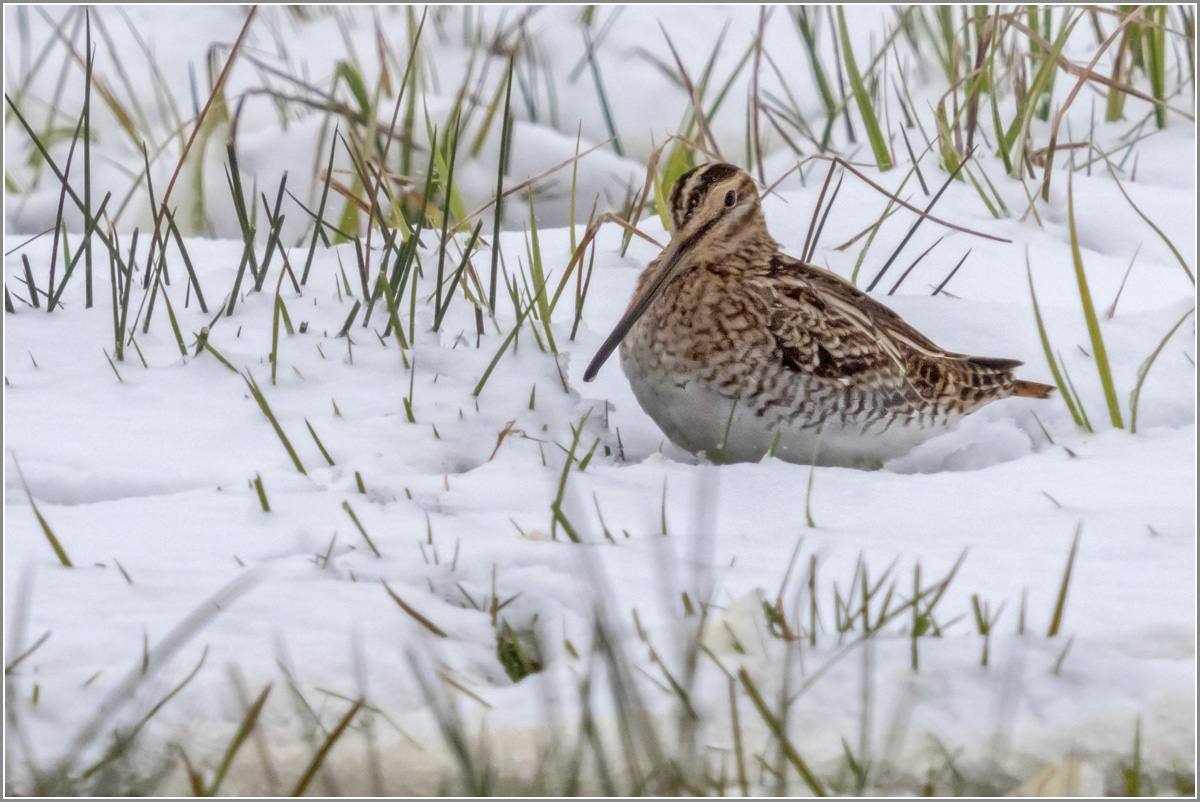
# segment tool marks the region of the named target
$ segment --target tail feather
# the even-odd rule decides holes
[[[1054,386],[1035,382],[1020,380],[1014,380],[1013,385],[1013,395],[1017,397],[1024,397],[1042,399],[1050,398],[1056,389]]]

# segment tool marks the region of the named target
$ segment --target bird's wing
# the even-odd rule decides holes
[[[787,367],[830,385],[876,390],[896,403],[918,403],[929,396],[918,377],[911,376],[913,369],[930,358],[955,358],[927,339],[892,311],[832,273],[783,255],[773,257],[769,270],[747,277],[747,286],[763,305],[769,328],[776,341],[778,358]]]
[[[764,305],[782,363],[827,382],[877,391],[888,406],[918,407],[930,402],[937,404],[952,400],[973,407],[1000,392],[1010,394],[1014,369],[1023,363],[1016,360],[973,356],[943,350],[893,312],[835,274],[781,254],[774,257],[768,270],[748,279],[755,293]]]

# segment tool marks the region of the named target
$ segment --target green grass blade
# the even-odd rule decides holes
[[[229,744],[212,782],[207,791],[207,796],[216,796],[237,753],[253,731],[256,726],[258,718],[266,701],[272,686],[268,684],[260,695],[247,711],[239,727]]]
[[[1091,297],[1084,268],[1077,234],[1073,201],[1073,171],[1068,176],[1068,216],[1071,248],[1075,272],[1084,314],[1086,320],[1096,362],[1113,426],[1117,428],[1124,428],[1122,417],[1112,378],[1111,371],[1098,320]]]
[[[1195,306],[1178,320],[1147,359],[1142,363],[1137,372],[1137,382],[1135,388],[1130,394],[1131,433],[1136,433],[1138,406],[1141,390],[1150,369],[1157,357],[1170,339],[1187,318],[1195,313]]]
[[[1069,390],[1075,400],[1076,407],[1078,408],[1083,423],[1083,427],[1089,432],[1094,432],[1081,398],[1074,386],[1064,361],[1060,351],[1058,357]]]
[[[550,349],[552,353],[558,353],[553,337],[551,329],[551,317],[552,311],[545,290],[546,278],[544,273],[532,193],[529,196],[531,235],[530,273],[536,295],[538,310]]]
[[[1079,409],[1077,409],[1053,353],[1038,303],[1034,287],[1027,247],[1026,256],[1027,274],[1039,336],[1046,358],[1049,367],[1060,395],[1064,400],[1076,425],[1082,428],[1086,428]]]
[[[838,5],[837,14],[841,38],[843,54],[851,87],[861,114],[876,161],[881,171],[886,171],[892,168],[892,161],[883,135],[852,51],[848,28],[842,7]]]
[[[306,417],[305,422],[307,427],[316,444],[322,455],[330,466],[334,466],[336,464],[323,445],[311,424]]]
[[[401,608],[405,612],[424,627],[437,636],[443,638],[449,637],[447,633],[427,618],[406,603],[387,585],[386,581],[381,579],[383,585],[388,594]]]
[[[745,669],[741,667],[738,672],[739,679],[763,720],[778,741],[783,752],[787,759],[797,770],[805,783],[815,796],[827,796],[826,790],[801,757],[788,737],[783,723],[773,715]]]
[[[376,557],[382,558],[382,556],[351,507],[348,501],[343,501],[342,505],[343,509],[347,512],[352,521]]]
[[[284,447],[299,472],[306,475],[306,471],[279,423],[260,389],[248,371],[242,375],[255,400],[271,424]]]
[[[74,567],[62,546],[47,522],[38,509],[19,464],[14,454],[13,460],[32,509],[46,538],[63,567]]]
[[[1072,573],[1073,565],[1077,553],[1082,531],[1082,523],[1081,521],[1076,530],[1070,551],[1059,593],[1056,602],[1051,624],[1047,634],[1048,638],[1057,636],[1061,627]]]
[[[1003,150],[1007,151],[1008,156],[1005,160],[1010,166],[1010,175],[1019,178],[1025,159],[1025,142],[1028,137],[1029,126],[1035,114],[1043,93],[1047,91],[1058,68],[1058,58],[1075,25],[1086,14],[1080,13],[1065,24],[1053,44],[1053,50],[1044,57],[1040,68],[999,146]]]
[[[208,335],[206,330],[202,330],[202,332],[198,338],[199,345],[196,354],[198,355],[202,349],[210,353],[223,365],[233,372],[238,373],[237,369],[221,354],[208,342]]]
[[[583,429],[587,419],[590,415],[590,409],[574,429],[572,444],[568,451],[560,481],[555,498],[551,505],[552,519],[551,538],[555,537],[558,524],[561,520],[564,525],[564,530],[573,542],[581,542],[580,538],[566,520],[561,508],[570,471]]]
[[[436,295],[435,310],[440,309],[442,305],[442,300],[444,273],[444,266],[448,241],[448,230],[449,220],[452,214],[460,221],[465,215],[453,209],[452,198],[453,180],[460,129],[457,117],[450,146],[450,156],[448,170],[443,171],[441,162],[439,159],[439,174],[445,176],[444,195],[444,207],[442,211],[442,227],[435,291]]]
[[[264,512],[270,512],[269,504],[264,485],[261,479],[261,475],[257,473],[252,483]]]
[[[176,223],[174,215],[168,208],[166,214],[169,229],[175,240],[182,256],[191,284],[194,289],[202,312],[207,313],[208,309],[203,296],[201,287],[196,276],[194,268]]]
[[[115,740],[103,757],[83,772],[82,777],[87,780],[98,771],[127,752],[128,748],[134,743],[139,732],[168,702],[188,685],[200,671],[207,657],[208,650],[206,646],[197,664],[187,676],[160,700],[127,732],[122,732]]]
[[[478,397],[499,361],[511,343],[516,337],[524,320],[532,309],[541,293],[533,299],[523,309],[519,310],[516,321],[513,328],[508,335],[489,364],[480,380],[474,389],[473,396]],[[546,290],[543,284],[542,293]]]
[[[34,309],[40,309],[40,302],[38,298],[38,291],[32,272],[27,255],[23,253],[22,259],[25,283],[29,293],[29,299]]]
[[[229,304],[226,310],[226,316],[231,316],[235,307],[246,267],[252,261],[253,253],[255,230],[252,226],[249,230],[246,238],[242,256],[230,296]]]
[[[363,706],[363,700],[354,701],[353,706],[329,733],[290,795],[294,797],[302,796],[329,752],[344,732],[354,717]]]
[[[609,136],[612,141],[614,152],[619,156],[624,156],[624,152],[610,112],[607,96],[602,81],[594,52],[594,44],[588,31],[585,27],[582,31],[585,44],[587,58],[601,105],[601,108]]]
[[[477,240],[484,221],[480,220],[477,224],[464,250],[462,259],[450,282],[444,303],[437,311],[433,328],[435,332],[439,330],[442,321],[454,296],[454,290],[459,284]]]
[[[808,16],[808,8],[801,6],[795,9],[794,22],[802,37],[812,70],[814,78],[828,117],[836,115],[836,104],[827,78],[819,56],[819,47],[816,40],[816,36]]]
[[[1146,215],[1139,208],[1125,191],[1121,183],[1115,176],[1115,170],[1109,170],[1117,187],[1135,212],[1147,223],[1169,248],[1184,270],[1190,282],[1195,285],[1196,281],[1194,275],[1181,254],[1172,242],[1154,222]]]
[[[500,153],[497,169],[497,184],[493,220],[493,237],[491,248],[490,280],[488,302],[490,312],[494,317],[497,285],[497,271],[500,252],[500,225],[503,214],[502,210],[504,194],[503,189],[511,127],[510,103],[515,56],[515,51],[509,61],[505,95],[505,102],[502,123]],[[572,205],[574,201],[574,195],[572,195]]]
[[[183,339],[182,333],[165,287],[162,283],[162,276],[156,276],[156,281],[164,299],[166,305],[170,323],[182,356],[187,357],[187,349]]]
[[[389,315],[389,325],[402,352],[409,348],[398,315],[398,306],[396,296],[392,289],[390,282],[386,278],[381,269],[380,276],[380,285],[387,307]],[[403,287],[398,291],[403,292]]]
[[[306,283],[314,256],[318,236],[322,234],[322,223],[328,196],[333,170],[333,164],[338,134],[336,127],[331,140],[331,146],[320,203],[317,212],[314,230],[301,280],[302,286]]]

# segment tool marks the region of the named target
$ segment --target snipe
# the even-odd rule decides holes
[[[714,162],[693,169],[678,179],[670,195],[671,241],[641,275],[629,307],[587,368],[583,379],[590,382],[618,344],[623,369],[640,404],[676,445],[720,462],[755,461],[769,452],[792,462],[851,466],[873,468],[953,426],[963,417],[989,402],[1013,396],[1048,398],[1054,387],[1014,378],[1017,360],[966,356],[941,349],[888,309],[838,276],[784,254],[768,232],[755,183],[741,168]]]

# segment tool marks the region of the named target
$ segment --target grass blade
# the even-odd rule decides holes
[[[449,162],[445,177],[444,193],[445,203],[442,213],[442,228],[435,291],[436,295],[435,310],[440,309],[442,305],[442,299],[444,272],[444,266],[448,241],[448,230],[449,220],[452,214],[452,196],[454,184],[453,180],[460,129],[459,121],[456,117],[454,130],[450,145],[449,156]],[[454,215],[460,219],[463,215]]]
[[[552,518],[552,525],[551,538],[555,537],[557,525],[561,522],[569,538],[574,542],[579,543],[581,539],[567,520],[561,509],[570,469],[574,459],[574,455],[579,443],[580,437],[587,419],[590,414],[590,409],[580,421],[578,427],[574,427],[574,432],[572,444],[567,454],[561,478],[555,499],[551,504]],[[664,522],[665,520],[665,506],[664,508]]]
[[[169,229],[174,238],[179,249],[187,271],[189,275],[189,279],[194,289],[202,312],[207,313],[208,309],[204,299],[200,285],[196,276],[194,268],[176,223],[174,215],[168,208],[166,212]]]
[[[382,558],[382,556],[365,530],[365,529],[350,506],[348,501],[343,501],[342,507],[349,515],[351,519],[376,557]]]
[[[64,168],[64,177],[62,181],[54,230],[54,238],[51,253],[51,259],[47,294],[52,297],[54,293],[54,279],[58,253],[58,241],[61,231],[65,244],[66,240],[66,233],[63,224],[63,215],[66,199],[68,180],[75,150],[84,122],[83,114],[81,115],[71,142]],[[47,312],[52,311],[48,305]]]
[[[880,171],[890,170],[893,166],[887,145],[857,66],[853,53],[843,8],[838,5],[837,14],[845,62],[852,90],[868,133],[868,137]]]
[[[1091,297],[1084,269],[1076,228],[1073,200],[1073,171],[1068,174],[1068,217],[1071,249],[1076,277],[1083,309],[1096,362],[1113,426],[1117,428],[1124,428],[1122,417],[1112,378],[1111,371],[1098,320]]]
[[[271,424],[284,447],[299,472],[308,475],[290,442],[283,431],[265,398],[251,374],[247,371],[242,377],[247,384],[255,400]]]
[[[488,302],[490,312],[494,317],[497,283],[497,270],[500,251],[500,225],[502,217],[503,194],[503,181],[506,170],[511,128],[510,104],[513,72],[515,61],[515,50],[509,61],[504,110],[502,120],[500,154],[497,171],[497,186],[494,210],[493,233]]]
[[[1061,627],[1073,566],[1081,536],[1082,528],[1082,521],[1077,527],[1069,555],[1058,597],[1056,603],[1052,621],[1047,634],[1048,638],[1057,636]]]
[[[25,281],[30,297],[30,302],[35,309],[40,309],[40,302],[38,298],[38,289],[34,280],[28,258],[26,254],[22,254],[22,259]]]
[[[873,290],[892,263],[899,254],[920,225],[928,215],[943,193],[955,179],[971,154],[969,152],[967,157],[960,161],[948,178],[926,207],[924,214],[919,217],[896,249],[868,286],[867,291]]]
[[[513,328],[508,335],[489,364],[479,382],[474,389],[473,396],[477,398],[480,394],[491,374],[502,356],[517,335],[524,320],[532,310],[536,302],[536,298],[530,301],[518,314]],[[546,289],[543,285],[542,292]]]
[[[1169,248],[1184,270],[1190,282],[1195,285],[1196,281],[1194,275],[1181,254],[1171,241],[1151,219],[1141,211],[1126,192],[1121,183],[1116,177],[1116,172],[1106,155],[1105,160],[1109,164],[1110,174],[1119,190],[1136,213],[1147,223]]]
[[[330,466],[334,466],[335,463],[323,445],[312,426],[306,418],[305,421],[306,425],[318,447],[322,455],[326,460]]]
[[[455,272],[449,286],[444,303],[437,311],[433,328],[435,332],[439,330],[442,321],[454,296],[454,289],[458,286],[478,237],[484,221],[480,220],[477,224],[463,252],[463,256],[459,266]]]
[[[407,613],[423,626],[435,635],[444,638],[448,637],[447,633],[407,604],[387,585],[386,580],[380,579],[390,597]]]
[[[114,760],[120,758],[134,742],[139,732],[166,704],[192,681],[202,668],[207,656],[208,650],[206,646],[197,664],[187,676],[148,711],[131,730],[118,736],[102,758],[83,772],[82,777],[87,779]]]
[[[334,134],[331,138],[330,156],[325,173],[325,179],[320,202],[317,210],[314,230],[305,265],[300,282],[302,286],[306,283],[314,256],[318,236],[322,234],[323,217],[328,197],[330,185],[332,179],[334,158],[338,136],[338,131],[335,126]]]
[[[619,156],[624,156],[619,137],[615,128],[594,52],[594,44],[587,28],[583,28],[582,33],[585,43],[587,60],[590,67],[608,133],[613,145],[614,152]]]
[[[1039,336],[1050,370],[1060,395],[1066,403],[1076,425],[1081,428],[1088,428],[1074,402],[1053,353],[1035,293],[1029,258],[1029,252],[1027,247],[1026,256],[1027,274]]]
[[[290,796],[297,797],[302,796],[329,752],[348,726],[353,718],[363,706],[363,699],[358,699],[351,708],[328,735],[315,755],[301,778],[291,792]]]
[[[551,327],[551,319],[552,311],[545,290],[546,280],[543,267],[536,218],[534,210],[532,192],[529,197],[531,233],[530,272],[534,290],[536,294],[538,310],[551,352],[558,353],[553,337]]]
[[[157,285],[163,296],[166,305],[170,323],[182,356],[187,357],[187,349],[184,343],[183,336],[176,317],[165,286],[162,282],[161,274],[155,277]]]
[[[232,762],[238,752],[255,728],[258,718],[270,692],[272,686],[268,684],[260,695],[247,711],[239,727],[229,744],[212,782],[207,791],[207,796],[216,796]]]
[[[803,760],[788,737],[782,723],[770,711],[745,668],[739,668],[738,677],[763,720],[779,742],[781,748],[790,763],[797,769],[805,783],[815,796],[827,796],[825,789]]]
[[[1130,430],[1131,434],[1136,432],[1137,415],[1141,389],[1152,365],[1162,350],[1178,328],[1185,322],[1187,318],[1195,313],[1195,306],[1181,317],[1169,331],[1156,348],[1138,369],[1136,385],[1130,396],[1130,405],[1131,423]]]
[[[251,262],[253,258],[253,252],[255,232],[255,228],[251,226],[246,234],[245,243],[242,256],[230,296],[229,304],[226,311],[226,316],[231,316],[235,307],[247,264]]]
[[[18,472],[23,487],[26,493],[33,511],[41,527],[46,538],[62,565],[66,567],[73,567],[73,566],[65,551],[37,507],[19,464],[13,454],[13,460]]]

